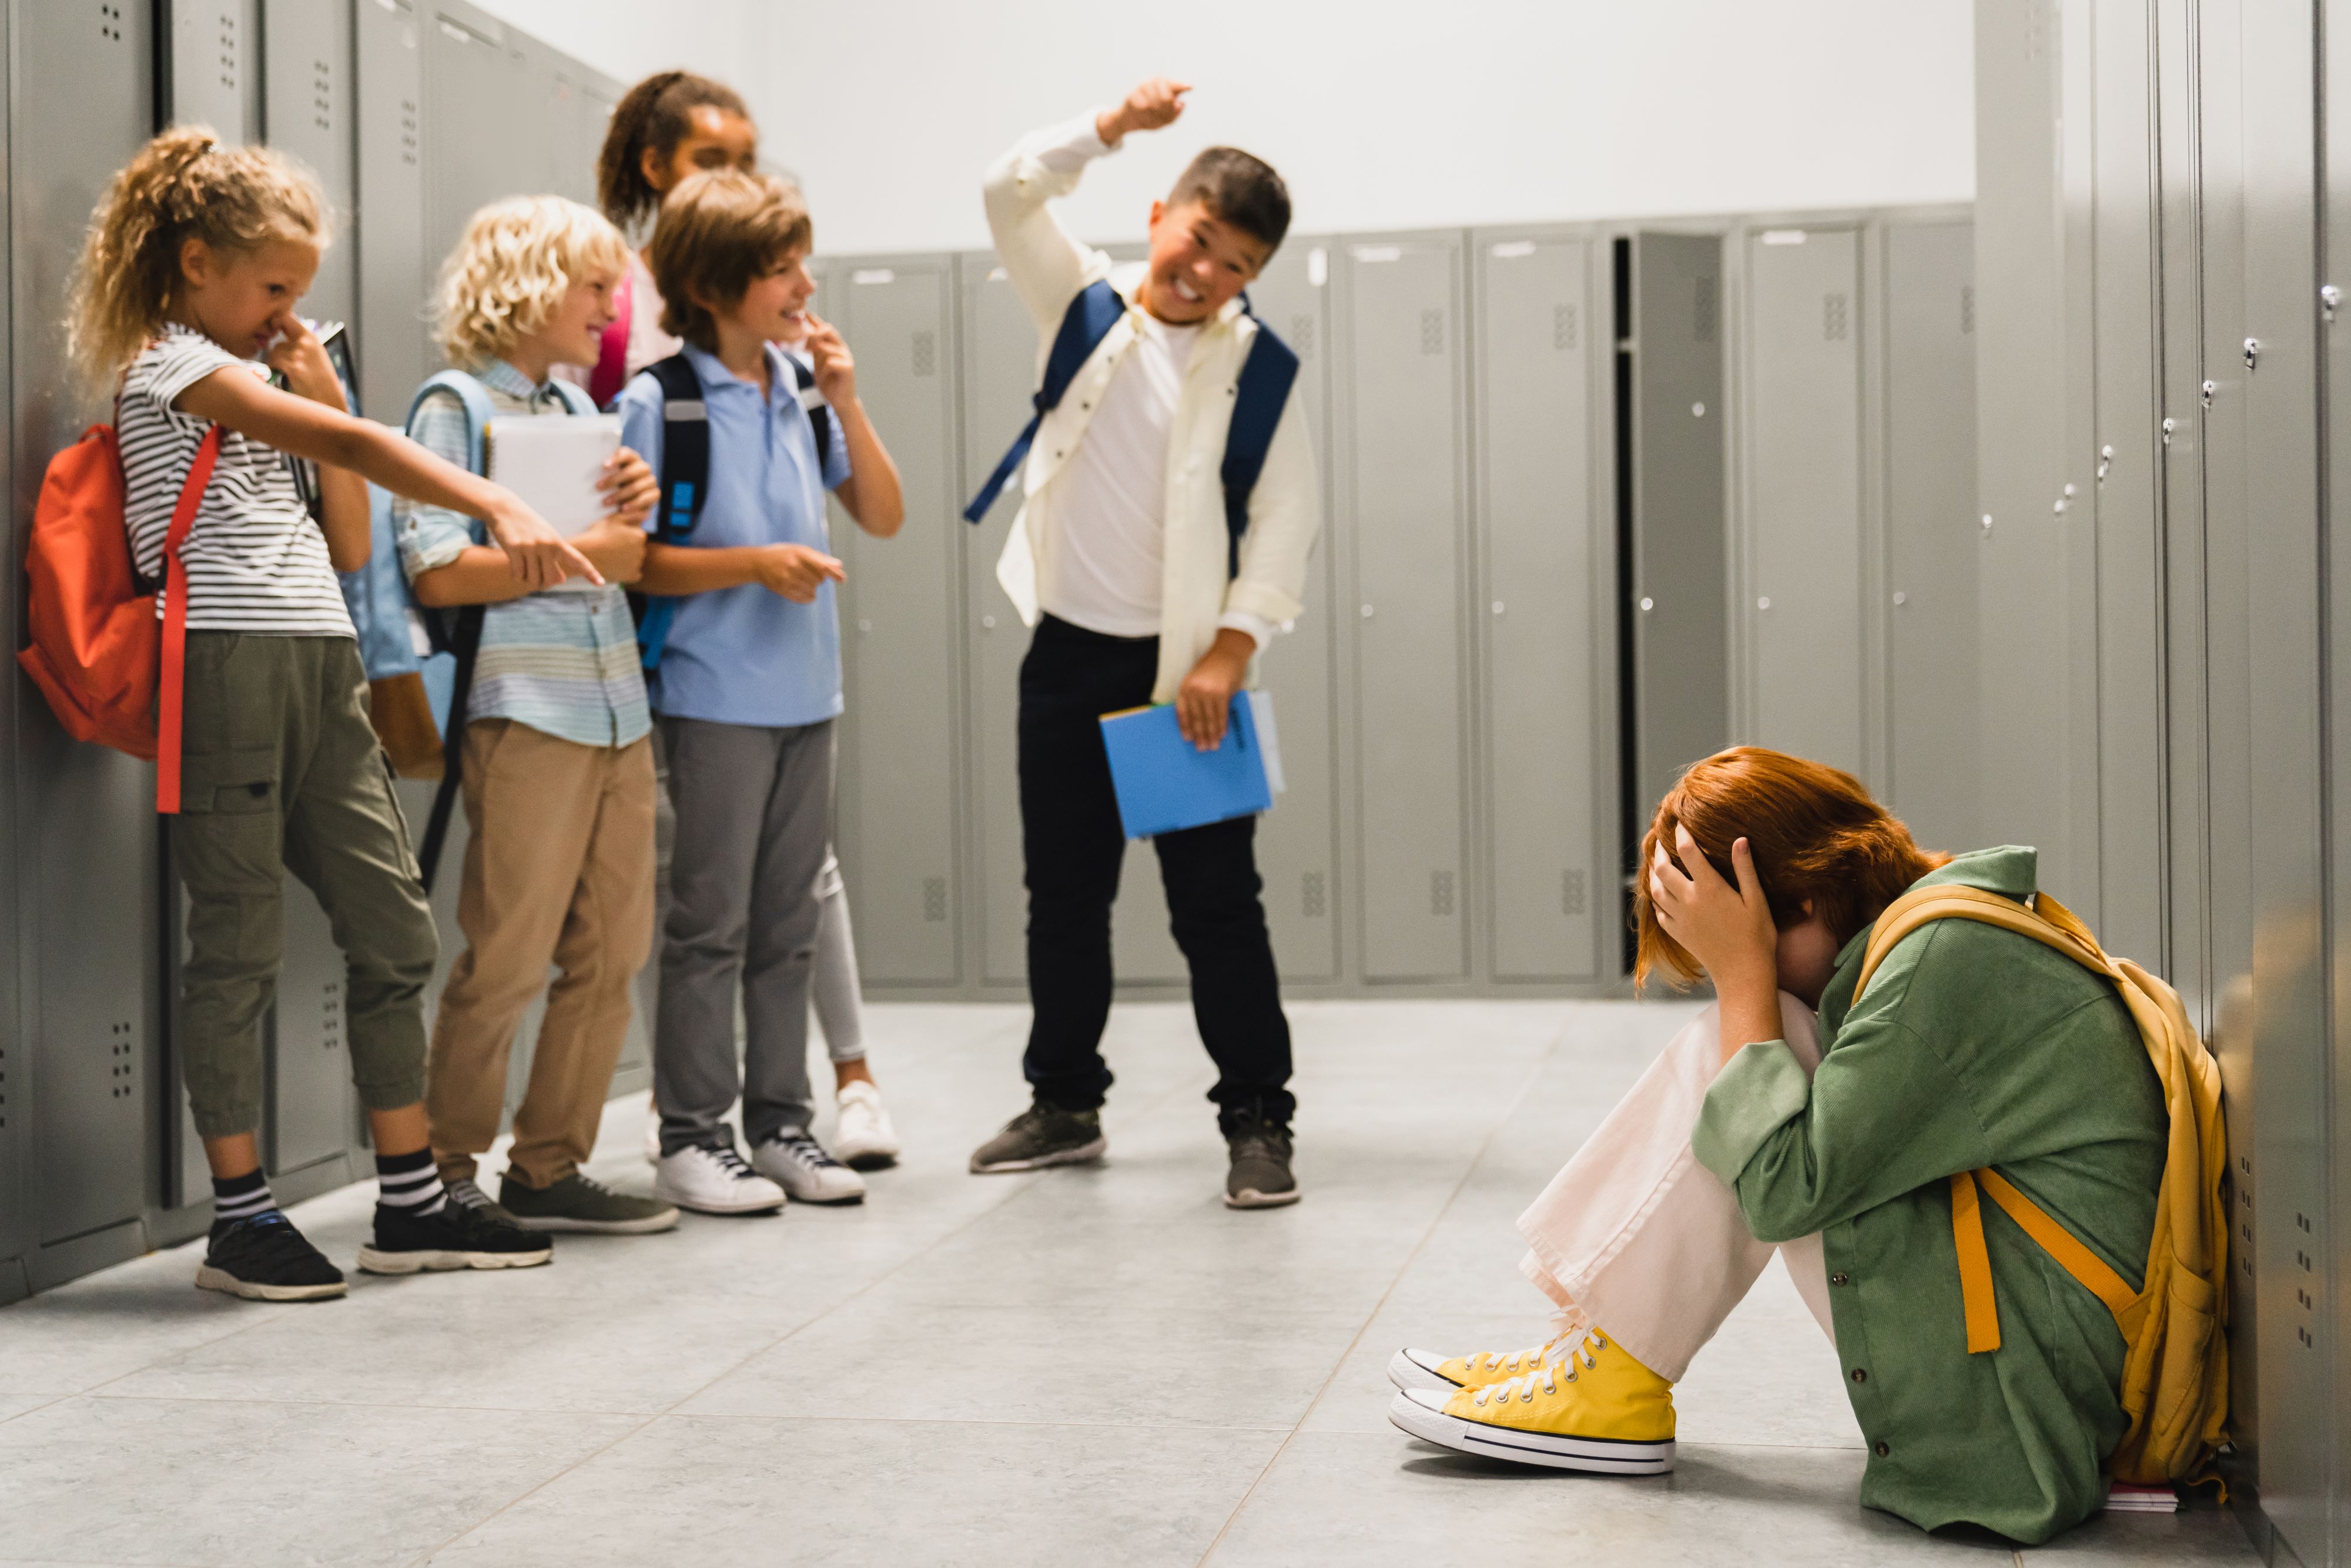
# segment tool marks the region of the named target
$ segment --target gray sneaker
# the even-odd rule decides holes
[[[998,1134],[977,1149],[970,1159],[970,1170],[977,1174],[1009,1173],[1102,1159],[1108,1145],[1101,1129],[1099,1111],[1072,1112],[1040,1102],[1009,1121]]]
[[[444,1185],[449,1200],[484,1214],[498,1223],[510,1226],[517,1224],[514,1215],[487,1196],[473,1178],[458,1178],[444,1181]]]
[[[1290,1165],[1293,1145],[1288,1128],[1249,1118],[1238,1121],[1227,1135],[1230,1162],[1224,1199],[1226,1206],[1236,1208],[1264,1208],[1295,1204],[1301,1196]]]
[[[679,1223],[679,1210],[664,1201],[617,1193],[577,1170],[544,1189],[526,1186],[510,1173],[502,1180],[500,1197],[515,1225],[530,1231],[638,1234],[667,1230]]]

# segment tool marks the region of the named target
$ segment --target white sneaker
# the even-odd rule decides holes
[[[758,1174],[770,1179],[794,1200],[810,1203],[841,1205],[862,1202],[866,1185],[857,1174],[833,1158],[810,1136],[802,1133],[782,1134],[756,1146],[751,1162]]]
[[[784,1207],[787,1196],[783,1188],[754,1171],[731,1145],[717,1148],[692,1145],[660,1158],[653,1189],[655,1197],[678,1207],[712,1215],[738,1215],[771,1212]]]
[[[661,1144],[662,1117],[657,1109],[649,1107],[644,1134],[644,1156],[648,1164],[659,1167],[662,1159]]]
[[[839,1119],[836,1135],[836,1156],[853,1170],[879,1169],[893,1165],[902,1150],[893,1124],[876,1086],[868,1081],[855,1081],[840,1089],[838,1095]]]

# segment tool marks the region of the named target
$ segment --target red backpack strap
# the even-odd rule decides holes
[[[626,360],[632,328],[633,297],[635,292],[633,267],[624,273],[614,293],[615,319],[601,333],[599,358],[587,386],[590,397],[600,409],[609,405],[627,382]]]
[[[163,814],[178,814],[181,805],[181,765],[188,579],[181,552],[216,464],[222,440],[222,429],[216,423],[208,430],[196,453],[176,504],[165,543],[167,575],[162,661],[157,762],[157,810]]]

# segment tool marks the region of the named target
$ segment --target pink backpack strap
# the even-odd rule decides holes
[[[604,329],[601,340],[599,358],[589,381],[590,398],[601,408],[610,405],[627,381],[627,351],[631,335],[635,286],[633,268],[624,273],[615,296],[616,319]]]

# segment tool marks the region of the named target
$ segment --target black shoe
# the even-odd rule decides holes
[[[1301,1195],[1290,1167],[1293,1143],[1288,1126],[1266,1121],[1250,1110],[1227,1115],[1225,1130],[1230,1162],[1223,1202],[1233,1208],[1261,1208],[1285,1206],[1298,1202]]]
[[[1071,1112],[1040,1101],[1008,1123],[999,1133],[973,1153],[970,1170],[978,1174],[1016,1172],[1099,1159],[1106,1153],[1106,1140],[1101,1129],[1099,1111]]]
[[[315,1249],[284,1214],[275,1211],[215,1226],[195,1279],[196,1286],[256,1301],[309,1301],[344,1296],[348,1289],[343,1275]]]
[[[552,1248],[548,1238],[497,1220],[482,1209],[446,1200],[434,1213],[421,1214],[413,1208],[376,1206],[372,1245],[361,1248],[357,1263],[360,1270],[379,1274],[409,1274],[422,1271],[532,1267],[550,1261]]]

